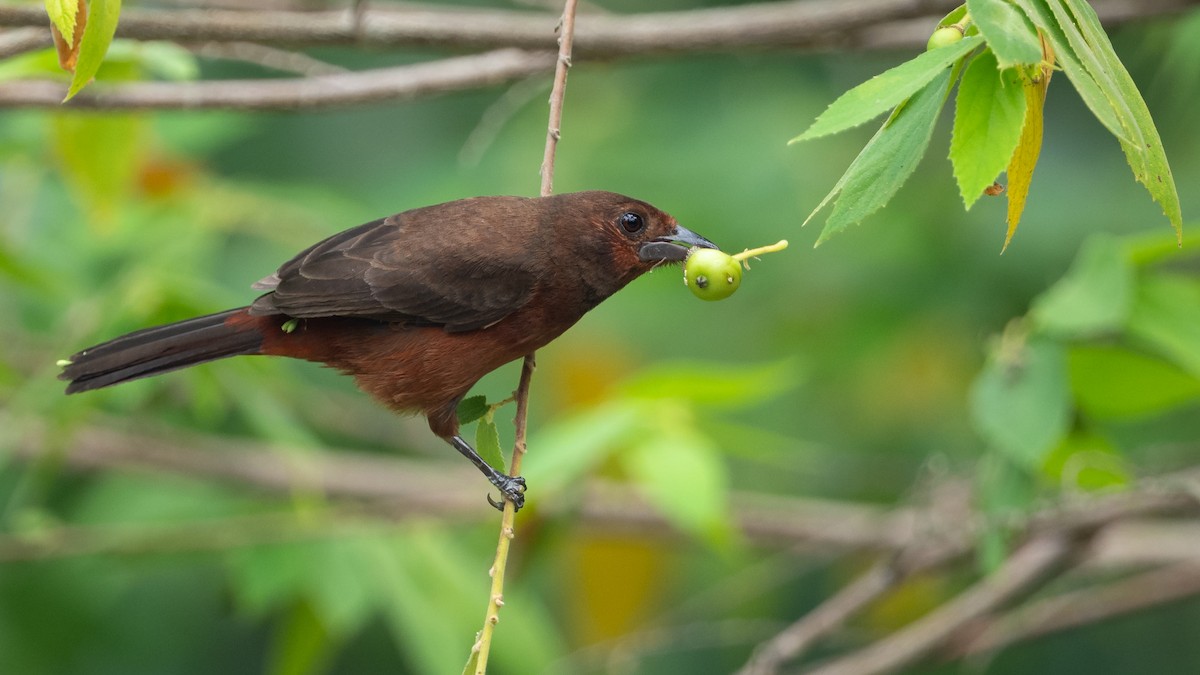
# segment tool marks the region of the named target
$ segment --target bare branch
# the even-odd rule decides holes
[[[238,61],[253,64],[276,71],[309,77],[323,75],[331,75],[349,72],[349,69],[327,63],[300,52],[279,49],[249,42],[208,42],[188,45],[188,49],[201,58],[209,59]]]
[[[1017,598],[1032,592],[1062,569],[1079,549],[1079,543],[1065,535],[1036,537],[1016,551],[1001,568],[929,614],[891,635],[873,643],[859,651],[840,658],[810,671],[810,675],[871,675],[895,671],[915,663],[940,647],[971,621],[991,613]]]
[[[137,470],[174,473],[284,494],[303,488],[318,491],[334,499],[368,502],[385,511],[480,520],[492,511],[478,499],[480,486],[475,470],[451,461],[439,463],[343,451],[316,454],[282,450],[246,441],[184,438],[125,433],[95,426],[79,430],[61,457],[51,454],[39,433],[30,433],[12,447],[13,458],[28,462],[54,460],[75,471]],[[743,534],[753,542],[764,545],[801,547],[828,555],[856,552],[894,552],[905,550],[904,570],[934,566],[970,550],[977,525],[961,517],[958,530],[923,534],[922,523],[938,520],[922,509],[884,507],[817,499],[742,493],[732,495],[734,516]],[[1200,509],[1187,484],[1196,471],[1143,481],[1135,491],[1086,499],[1070,506],[1052,508],[1034,517],[1034,532],[1072,531],[1079,528],[1094,529],[1124,518],[1196,515]],[[570,511],[582,524],[661,536],[672,531],[668,522],[627,487],[594,481],[578,504],[543,504],[546,513]]]
[[[751,660],[739,671],[737,675],[773,675],[782,664],[799,658],[823,637],[843,626],[847,620],[881,597],[903,578],[895,564],[896,560],[886,560],[880,562],[780,633],[757,648]]]
[[[243,41],[290,45],[340,44],[379,47],[429,47],[472,50],[505,47],[554,50],[553,30],[559,15],[536,11],[462,8],[414,7],[397,9],[367,8],[357,20],[352,11],[202,10],[129,8],[122,12],[118,36],[144,40],[159,39],[182,41]],[[630,14],[589,14],[578,30],[574,52],[580,57],[595,58],[671,53],[717,52],[787,48],[825,48],[862,45],[897,46],[887,35],[891,22],[921,17],[932,20],[960,4],[960,0],[789,0],[700,9]],[[1093,3],[1103,21],[1123,21],[1177,12],[1197,4],[1197,0],[1104,0]],[[0,26],[46,26],[45,11],[36,5],[0,6]],[[927,19],[923,35],[915,39],[923,45],[931,25]],[[911,36],[903,41],[904,46],[917,46]]]
[[[507,49],[475,55],[450,58],[431,62],[365,71],[322,75],[299,79],[271,79],[212,81],[192,83],[138,82],[119,85],[93,84],[63,106],[67,86],[56,82],[33,80],[15,80],[0,84],[0,107],[43,107],[97,109],[155,109],[170,110],[216,108],[251,110],[284,109],[307,109],[360,104],[390,100],[404,100],[493,85],[550,71],[554,66],[553,54]]]
[[[46,47],[52,46],[53,42],[50,31],[44,26],[40,28],[23,28],[0,33],[0,58],[7,58],[25,52]]]
[[[1034,602],[967,631],[967,639],[954,642],[942,656],[950,660],[995,653],[1016,643],[1135,612],[1200,594],[1200,561],[1194,560],[1141,573],[1124,580],[1064,593]]]

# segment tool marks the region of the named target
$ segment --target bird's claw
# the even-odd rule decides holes
[[[497,510],[503,510],[505,500],[513,502],[514,511],[518,511],[523,507],[525,500],[524,494],[526,487],[526,483],[523,477],[514,477],[502,474],[492,479],[492,483],[500,490],[502,499],[497,501],[488,493],[487,500]]]

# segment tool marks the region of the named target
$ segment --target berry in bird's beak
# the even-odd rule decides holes
[[[640,246],[639,251],[639,258],[644,262],[677,262],[685,260],[688,255],[688,251],[695,247],[707,249],[718,249],[715,244],[703,237],[681,226],[676,226],[670,235],[657,238]]]
[[[724,299],[733,294],[739,287],[742,275],[742,264],[732,256],[720,250],[703,248],[693,248],[688,256],[684,268],[685,283],[694,295],[704,300],[712,301]]]

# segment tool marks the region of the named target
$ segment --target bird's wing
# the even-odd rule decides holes
[[[419,232],[403,217],[395,216],[356,227],[331,237],[298,254],[275,273],[255,284],[256,289],[273,291],[257,299],[250,309],[253,314],[280,314],[300,318],[343,316],[368,318],[417,325],[441,326],[452,332],[473,330],[492,325],[523,306],[532,294],[536,276],[513,247],[483,249],[463,230],[422,228]]]

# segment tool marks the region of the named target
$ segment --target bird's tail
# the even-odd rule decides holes
[[[263,337],[262,332],[243,307],[179,322],[137,331],[81,351],[70,358],[58,378],[69,381],[66,393],[70,394],[104,387],[226,357],[260,353]]]

